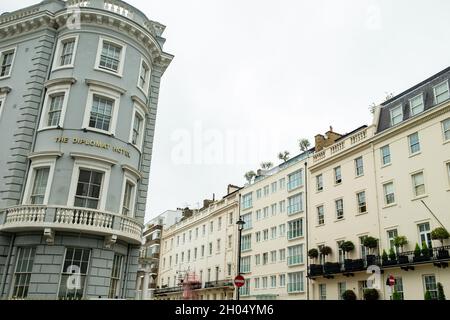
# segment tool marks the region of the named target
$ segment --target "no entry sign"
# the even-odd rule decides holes
[[[241,287],[245,284],[245,280],[243,276],[241,275],[237,275],[234,280],[234,282],[235,286],[239,288],[240,287]]]

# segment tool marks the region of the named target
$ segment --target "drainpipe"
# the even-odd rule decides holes
[[[308,241],[309,243],[308,235],[309,237],[308,216],[308,173],[307,162],[306,160],[304,164],[305,172],[305,216],[306,234],[305,239],[306,237],[306,271],[308,274],[309,265],[309,261],[307,253],[308,253],[309,248]],[[310,280],[308,276],[307,285],[307,300],[310,300]]]
[[[2,296],[3,295],[6,284],[6,280],[8,275],[8,272],[11,260],[12,253],[15,240],[15,234],[12,234],[9,248],[8,252],[8,256],[5,265],[5,270],[2,278],[0,292],[0,300]]]

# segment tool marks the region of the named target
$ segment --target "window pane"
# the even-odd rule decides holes
[[[46,168],[40,168],[35,170],[35,175],[33,187],[31,195],[31,204],[43,204],[48,181],[49,171],[50,170],[47,166]]]

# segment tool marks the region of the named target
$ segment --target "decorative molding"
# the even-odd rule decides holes
[[[123,95],[127,92],[126,90],[117,86],[113,85],[109,83],[96,80],[89,79],[85,79],[85,83],[89,86],[97,86],[108,89],[113,90]]]
[[[12,89],[11,88],[6,86],[7,87],[0,87],[0,94],[6,94],[10,93]]]
[[[49,228],[45,228],[44,231],[43,235],[45,242],[46,240],[47,245],[53,245],[54,243],[55,237],[55,233],[53,229]]]
[[[35,160],[41,158],[58,158],[64,155],[62,154],[64,153],[57,151],[44,151],[42,152],[37,152],[31,153],[28,155],[28,159],[33,160]]]
[[[69,154],[72,158],[79,159],[83,159],[93,161],[97,161],[108,164],[108,165],[113,166],[117,164],[118,163],[117,161],[106,157],[95,155],[88,154],[86,153],[81,153],[73,152]]]
[[[122,165],[122,168],[123,170],[128,172],[135,176],[137,179],[138,180],[142,179],[142,175],[139,171],[134,168],[130,166],[125,164],[126,165]]]
[[[117,242],[117,235],[113,234],[114,235],[105,236],[104,243],[105,248],[110,249],[114,246],[113,245]]]
[[[57,85],[71,84],[72,85],[76,83],[77,81],[76,79],[72,77],[67,77],[69,78],[60,78],[49,80],[44,83],[44,85],[46,88],[51,87]]]
[[[149,113],[148,107],[144,101],[137,96],[135,95],[134,94],[131,98],[133,102],[134,102],[140,106],[143,110],[147,116]]]

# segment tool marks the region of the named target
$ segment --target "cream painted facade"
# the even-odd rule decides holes
[[[161,254],[159,262],[159,269],[155,299],[190,299],[223,300],[233,299],[235,292],[233,281],[236,274],[237,244],[237,228],[236,221],[238,220],[239,188],[233,186],[229,186],[227,195],[220,200],[209,202],[201,210],[194,210],[192,216],[185,218],[168,228],[163,230],[161,242]],[[186,291],[186,281],[191,281],[190,292]]]
[[[241,290],[241,299],[281,299],[285,300],[296,299],[306,299],[306,277],[307,273],[306,264],[306,246],[305,195],[306,191],[305,180],[305,164],[308,160],[308,153],[304,153],[269,171],[260,173],[255,182],[241,190],[241,215],[246,223],[242,232],[241,245],[242,251],[241,270],[247,282]],[[246,245],[246,241],[250,241],[250,245]]]
[[[449,258],[438,259],[439,249],[449,250],[449,240],[444,241],[444,249],[439,241],[431,239],[430,232],[435,228],[443,226],[450,230],[450,132],[445,128],[450,128],[450,104],[448,99],[436,104],[436,96],[431,94],[435,88],[432,77],[419,85],[396,97],[376,109],[373,124],[319,152],[314,153],[311,169],[311,183],[315,182],[318,176],[323,175],[323,191],[318,191],[316,186],[312,184],[310,193],[309,248],[317,248],[321,245],[327,245],[334,251],[325,258],[329,262],[341,262],[341,271],[310,277],[311,299],[338,299],[345,289],[353,290],[359,299],[363,299],[363,290],[372,274],[364,269],[347,271],[343,256],[339,254],[338,241],[352,241],[356,247],[346,258],[365,260],[366,250],[361,244],[361,236],[371,236],[379,239],[375,265],[380,266],[380,299],[391,299],[391,290],[385,283],[392,274],[397,280],[396,290],[407,300],[422,300],[426,291],[431,291],[434,297],[437,293],[436,283],[440,282],[447,293],[450,289],[450,271],[448,267]],[[416,97],[422,95],[430,103],[429,107],[413,116],[403,115],[403,120],[380,131],[380,125],[382,109],[394,105],[410,112],[411,96]],[[407,255],[406,261],[396,263],[391,265],[381,259],[383,250],[389,253],[395,235],[407,237],[409,243],[402,249],[397,250]],[[420,244],[425,240],[435,249],[430,260],[419,262],[412,256],[416,243]],[[344,210],[343,219],[336,219],[335,199],[343,198]],[[365,212],[359,211],[357,193],[365,191]],[[342,167],[342,182],[337,185],[334,180],[334,167]],[[357,177],[355,160],[362,156],[364,173]],[[318,224],[318,207],[324,205],[324,223]],[[449,80],[447,70],[438,82]],[[320,264],[324,261],[309,260],[311,263]]]

